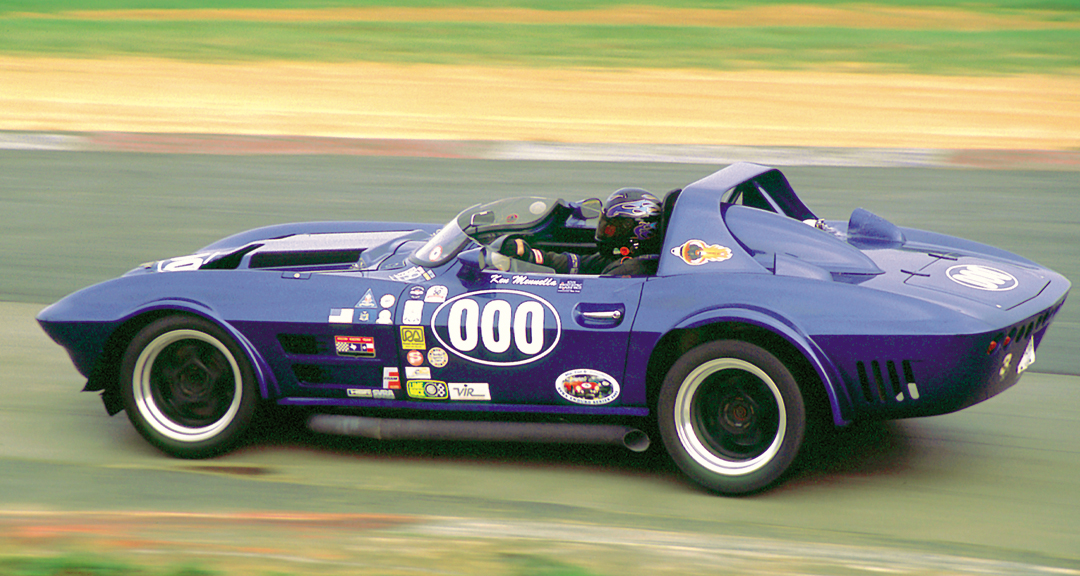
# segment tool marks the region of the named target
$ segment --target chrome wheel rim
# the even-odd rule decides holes
[[[150,427],[165,437],[184,442],[197,442],[211,438],[221,433],[233,420],[240,407],[242,395],[242,373],[233,355],[221,341],[201,331],[185,329],[171,331],[155,338],[142,350],[133,368],[132,384],[136,405]]]
[[[675,427],[681,444],[696,463],[715,473],[728,476],[749,474],[763,467],[777,455],[785,437],[787,420],[784,401],[779,388],[770,376],[754,364],[737,358],[720,358],[703,363],[687,375],[675,398],[674,407]]]

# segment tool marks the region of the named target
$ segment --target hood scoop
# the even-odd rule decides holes
[[[907,241],[900,228],[883,218],[861,208],[857,208],[852,213],[849,220],[847,230],[847,238],[850,243],[857,245],[862,244],[869,248],[892,248],[901,246]]]
[[[228,254],[214,254],[202,264],[201,269],[231,269],[242,268],[245,256],[248,260],[247,269],[308,267],[317,269],[326,268],[338,268],[356,263],[362,253],[376,247],[411,237],[409,232],[394,231],[380,232],[321,233],[289,235],[285,237],[265,240],[242,247]]]
[[[725,205],[724,218],[730,232],[750,254],[760,261],[774,263],[775,274],[821,278],[864,278],[884,273],[873,260],[856,247],[834,234],[782,215],[758,209],[735,205]]]

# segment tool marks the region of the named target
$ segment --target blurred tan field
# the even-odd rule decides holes
[[[372,7],[305,9],[181,9],[84,10],[32,14],[40,18],[75,18],[89,20],[235,20],[273,22],[487,22],[549,24],[586,24],[731,27],[744,26],[817,26],[879,28],[961,30],[1010,29],[1077,29],[1080,24],[1068,19],[1060,20],[1061,13],[1052,11],[1010,11],[1004,14],[990,14],[956,8],[911,8],[865,4],[834,6],[793,4],[759,6],[731,9],[689,9],[641,5],[577,10],[550,10],[519,8],[459,7]]]
[[[1,57],[0,68],[0,129],[35,131],[112,131],[305,135],[344,137],[811,146],[1021,149],[1080,149],[1080,77],[951,77],[827,72],[555,69],[519,69],[461,66],[356,63],[274,63],[212,64],[143,59],[95,60]]]

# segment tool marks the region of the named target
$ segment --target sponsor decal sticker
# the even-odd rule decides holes
[[[531,293],[514,290],[492,289],[463,294],[445,302],[436,309],[432,316],[431,325],[436,340],[451,353],[475,363],[493,366],[517,366],[537,361],[549,354],[557,345],[561,337],[561,321],[557,310],[547,301]],[[553,330],[545,328],[553,325]]]
[[[434,347],[429,350],[427,355],[428,361],[434,368],[444,368],[448,363],[449,358],[447,352],[442,348],[438,347]]]
[[[525,275],[518,275],[508,276],[500,274],[493,274],[489,280],[489,284],[506,285],[547,287],[548,286],[554,287],[559,285],[558,281],[552,277],[536,278]]]
[[[405,367],[406,375],[406,379],[411,380],[429,380],[432,378],[430,368],[426,367]]]
[[[407,353],[406,358],[408,363],[413,366],[419,366],[423,364],[424,360],[424,356],[422,352],[418,350],[411,350]]]
[[[366,336],[350,336],[336,335],[334,338],[336,351],[339,356],[362,357],[374,357],[376,354],[374,337]]]
[[[208,262],[218,256],[220,252],[214,252],[207,254],[202,254],[179,257],[161,261],[157,263],[157,268],[158,272],[174,272],[198,270],[204,263]]]
[[[417,325],[421,324],[422,320],[424,304],[423,300],[409,300],[403,305],[402,324],[409,325]]]
[[[401,389],[401,382],[398,367],[384,367],[383,372],[382,387],[385,389]]]
[[[392,311],[384,309],[379,312],[376,320],[376,324],[382,324],[387,325],[393,323],[392,316]]]
[[[393,294],[384,294],[380,299],[380,305],[384,308],[390,308],[394,306],[396,299]]]
[[[424,287],[419,285],[415,285],[410,288],[408,292],[411,299],[419,299],[423,298],[425,291]]]
[[[422,279],[427,280],[433,279],[435,275],[432,271],[422,267],[416,266],[390,276],[390,280],[406,282]]]
[[[443,249],[441,245],[437,245],[431,249],[428,255],[428,260],[435,262],[437,261],[442,257]]]
[[[1004,379],[1008,372],[1012,362],[1013,355],[1010,353],[1005,355],[1003,359],[1001,367],[999,370],[999,378]]]
[[[583,284],[575,280],[567,280],[558,283],[558,293],[581,293],[583,288]]]
[[[610,403],[620,395],[620,386],[614,378],[604,372],[588,369],[577,369],[565,372],[558,377],[555,384],[557,393],[565,399],[576,404],[589,405],[602,405]]]
[[[357,317],[357,322],[368,322],[370,319],[370,315],[368,310],[362,310]]]
[[[363,389],[351,388],[347,390],[347,394],[349,397],[360,398],[371,398],[385,400],[392,400],[396,399],[395,393],[391,390],[385,389]]]
[[[353,322],[354,312],[354,308],[347,308],[343,309],[337,308],[331,308],[328,319],[328,323],[337,323],[350,324]]]
[[[946,271],[946,275],[954,282],[963,286],[984,291],[1006,291],[1014,289],[1019,285],[1016,278],[1007,272],[989,266],[966,264],[953,266]]]
[[[1024,353],[1017,366],[1017,373],[1020,374],[1027,370],[1036,360],[1034,341],[1033,337],[1028,343]]]
[[[488,383],[448,383],[450,398],[451,400],[460,401],[491,401]]]
[[[400,329],[402,348],[408,350],[422,350],[426,349],[425,333],[423,327],[418,327],[402,326]]]
[[[368,289],[354,307],[357,308],[377,308],[375,301],[373,293],[371,289]]]
[[[429,287],[424,297],[424,302],[431,303],[444,303],[448,294],[448,289],[446,286],[438,285]]]
[[[726,247],[714,244],[706,244],[704,241],[696,239],[688,240],[678,247],[672,248],[671,253],[679,258],[689,265],[695,266],[702,265],[708,262],[719,262],[727,260],[732,257],[732,251]]]
[[[407,392],[410,398],[429,400],[445,400],[449,398],[447,386],[445,382],[432,380],[411,380],[407,382]]]
[[[547,204],[542,201],[536,201],[529,205],[529,210],[531,214],[536,215],[542,214],[547,208]]]

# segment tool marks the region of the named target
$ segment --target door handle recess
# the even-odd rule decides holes
[[[573,316],[576,322],[585,328],[608,329],[619,326],[628,316],[624,305],[611,303],[579,303],[574,307]]]
[[[582,315],[587,318],[595,320],[619,320],[622,316],[622,312],[619,310],[613,310],[609,311],[590,311],[582,312]]]

